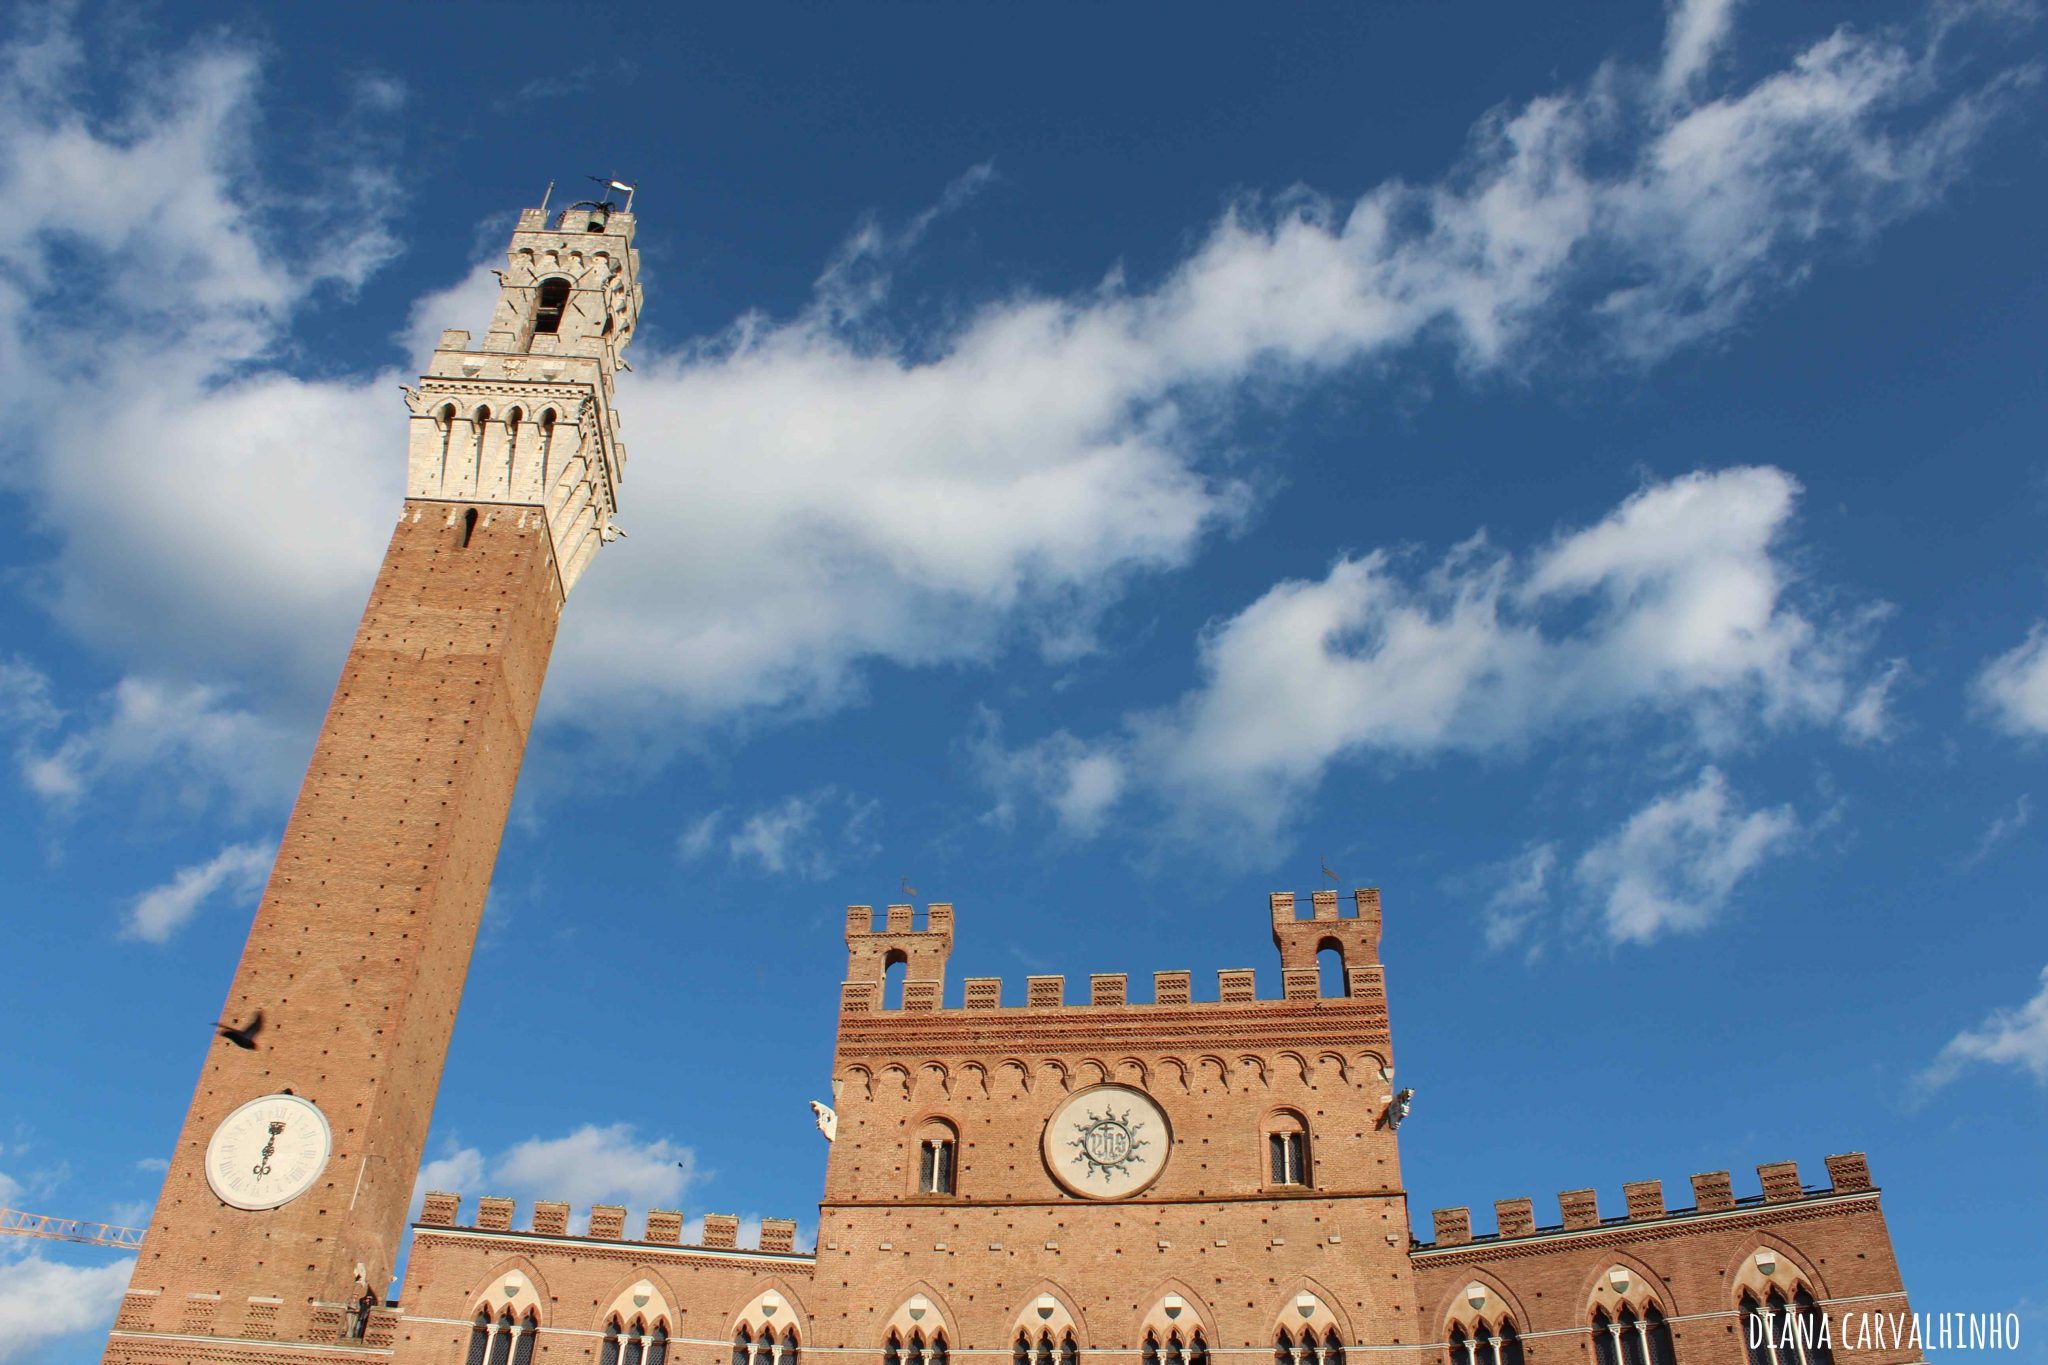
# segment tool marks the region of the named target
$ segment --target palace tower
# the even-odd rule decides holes
[[[612,529],[626,457],[613,404],[614,378],[640,309],[633,217],[606,204],[582,204],[549,220],[543,209],[520,214],[494,315],[480,347],[463,331],[445,331],[411,407],[406,496],[223,1008],[223,1020],[254,1029],[248,1048],[222,1037],[211,1044],[106,1358],[111,1362],[279,1358],[250,1343],[334,1342],[366,1293],[381,1304],[400,1254],[406,1215],[490,879],[565,598]]]

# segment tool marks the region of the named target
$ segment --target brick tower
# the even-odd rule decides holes
[[[618,535],[611,522],[626,458],[612,401],[615,373],[641,306],[632,214],[586,202],[550,218],[543,208],[521,213],[489,330],[479,348],[465,331],[445,331],[411,408],[407,493],[222,1011],[235,1024],[262,1019],[248,1046],[213,1040],[105,1358],[109,1361],[315,1359],[366,1321],[351,1311],[368,1294],[381,1302],[390,1280],[481,913],[565,598],[600,546]]]

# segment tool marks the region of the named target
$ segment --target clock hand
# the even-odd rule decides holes
[[[252,1174],[260,1178],[269,1175],[272,1169],[268,1160],[274,1153],[278,1135],[284,1131],[286,1125],[281,1121],[274,1121],[269,1124],[269,1139],[260,1154],[259,1164],[252,1168]]]

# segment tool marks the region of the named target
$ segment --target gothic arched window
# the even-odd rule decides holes
[[[666,1357],[668,1346],[668,1333],[665,1323],[658,1322],[650,1333],[644,1359],[645,1365],[666,1365]]]
[[[536,1346],[536,1338],[539,1328],[538,1311],[529,1307],[518,1328],[512,1353],[511,1365],[530,1365]]]
[[[1271,1116],[1266,1126],[1269,1183],[1274,1186],[1306,1186],[1312,1183],[1308,1126],[1300,1115],[1290,1112],[1282,1112]]]
[[[473,1327],[466,1359],[466,1365],[485,1365],[486,1356],[490,1340],[492,1319],[488,1309],[480,1309],[473,1320]]]
[[[743,1324],[736,1329],[731,1355],[731,1365],[750,1365],[753,1337],[749,1328]],[[895,1344],[892,1337],[889,1352],[893,1353]],[[895,1365],[892,1358],[889,1365]]]
[[[1523,1347],[1511,1320],[1504,1318],[1491,1326],[1484,1319],[1474,1322],[1470,1334],[1462,1324],[1453,1327],[1448,1340],[1452,1365],[1524,1365]],[[1606,1365],[1609,1359],[1596,1338],[1596,1359]],[[1605,1350],[1613,1349],[1610,1340]]]
[[[792,1324],[783,1330],[779,1365],[799,1365],[800,1357],[799,1339],[795,1328]]]
[[[554,334],[559,332],[571,292],[571,281],[561,277],[552,277],[542,281],[537,292],[534,329],[535,334]]]
[[[488,1365],[509,1365],[515,1322],[510,1305],[502,1309],[497,1319],[488,1357]]]
[[[918,1130],[918,1193],[948,1195],[956,1193],[957,1133],[951,1124],[941,1119],[931,1119]]]

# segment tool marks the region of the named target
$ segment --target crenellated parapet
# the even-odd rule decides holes
[[[1381,926],[1380,891],[1366,887],[1341,900],[1335,891],[1312,892],[1303,916],[1294,893],[1276,892],[1269,897],[1273,939],[1280,953],[1280,992],[1262,997],[1255,968],[1225,968],[1216,972],[1214,992],[1197,997],[1189,970],[1154,971],[1149,999],[1134,994],[1125,973],[1095,973],[1086,978],[1085,998],[1071,998],[1065,975],[1043,974],[1027,977],[1019,994],[1010,996],[1001,977],[971,977],[964,980],[960,1006],[944,1004],[944,973],[953,944],[954,906],[943,902],[931,905],[920,924],[914,905],[889,905],[879,928],[872,905],[849,906],[846,932],[850,965],[841,991],[844,1015],[932,1015],[1006,1011],[1003,1027],[1031,1027],[1033,1017],[1055,1012],[1236,1007],[1273,1001],[1310,1002],[1325,1009],[1353,1003],[1384,1019],[1385,978],[1378,954]],[[1329,950],[1339,954],[1342,993],[1325,997],[1319,956]],[[900,963],[905,969],[900,1000],[885,999],[889,969]]]
[[[472,1219],[461,1221],[462,1195],[438,1190],[425,1195],[416,1228],[461,1230],[473,1232],[714,1251],[733,1251],[799,1258],[809,1255],[795,1251],[795,1220],[763,1218],[754,1247],[740,1247],[738,1237],[741,1221],[737,1215],[713,1213],[703,1214],[701,1235],[696,1242],[683,1242],[684,1216],[679,1210],[655,1209],[647,1210],[639,1237],[628,1236],[626,1207],[599,1203],[587,1210],[586,1233],[570,1233],[570,1203],[558,1201],[536,1201],[526,1228],[515,1228],[518,1202],[506,1196],[479,1197]]]
[[[1849,1153],[1826,1157],[1829,1184],[1811,1187],[1803,1185],[1795,1161],[1766,1163],[1757,1167],[1758,1193],[1735,1197],[1729,1171],[1714,1171],[1692,1176],[1692,1205],[1668,1208],[1661,1180],[1634,1181],[1623,1186],[1623,1213],[1603,1217],[1597,1191],[1590,1189],[1567,1190],[1557,1194],[1558,1222],[1537,1225],[1532,1201],[1526,1197],[1495,1202],[1496,1231],[1474,1234],[1469,1207],[1452,1207],[1433,1211],[1434,1241],[1415,1243],[1416,1253],[1446,1252],[1463,1247],[1482,1247],[1513,1240],[1630,1227],[1875,1192],[1863,1153]]]

